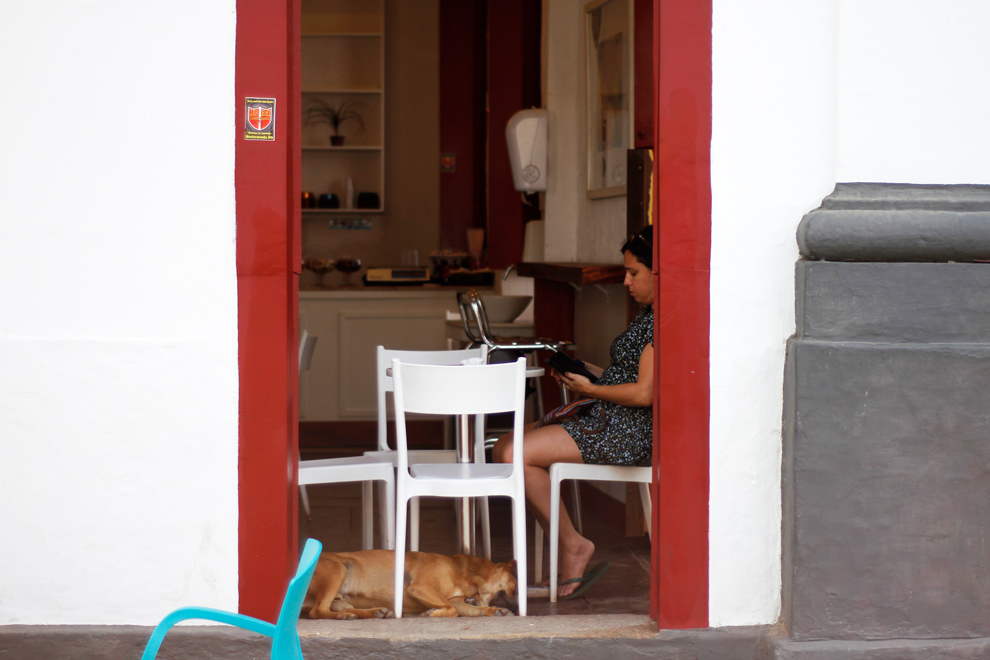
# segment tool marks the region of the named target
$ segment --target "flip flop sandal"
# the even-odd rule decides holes
[[[557,601],[564,601],[576,598],[588,589],[603,575],[609,570],[611,566],[608,562],[601,562],[589,571],[585,572],[582,577],[569,579],[562,582],[559,584],[579,583],[578,589],[565,596],[558,596]]]
[[[537,585],[532,585],[531,588],[549,589],[549,578],[545,578],[544,583]],[[600,567],[601,563],[592,568],[585,572],[583,576],[587,577],[594,571]],[[562,580],[562,575],[558,573],[557,578],[558,586],[564,583]],[[573,579],[568,581],[571,582],[575,581],[577,579]]]

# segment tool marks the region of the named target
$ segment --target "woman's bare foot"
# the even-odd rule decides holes
[[[561,547],[560,563],[561,573],[561,582],[582,576],[595,550],[594,544],[582,536],[578,536],[576,541],[572,547]],[[581,585],[577,582],[558,585],[558,597],[567,596]]]

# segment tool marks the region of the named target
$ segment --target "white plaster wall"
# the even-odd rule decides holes
[[[587,199],[587,169],[585,80],[586,70],[583,36],[586,0],[544,0],[545,65],[544,104],[549,112],[548,139],[548,187],[545,198],[545,260],[551,262],[623,263],[620,249],[626,237],[626,196],[621,196],[592,200]]]
[[[715,0],[713,15],[713,65],[711,363],[710,623],[714,626],[770,623],[780,615],[780,448],[784,343],[794,331],[794,264],[798,256],[794,236],[799,219],[833,189],[835,182],[990,183],[990,127],[984,118],[990,101],[990,44],[981,33],[990,22],[990,5],[980,0],[901,2],[897,0],[816,0],[797,4],[786,0]]]
[[[545,196],[545,236],[544,257],[547,262],[571,262],[576,260],[578,234],[577,229],[585,213],[584,194],[586,183],[585,171],[579,165],[585,158],[586,151],[581,141],[573,137],[582,134],[586,113],[584,106],[574,100],[584,98],[585,85],[582,70],[578,65],[582,62],[583,52],[580,40],[573,35],[583,35],[583,12],[579,0],[547,0],[544,4],[545,65],[544,104],[549,113],[547,190]]]
[[[838,115],[838,180],[850,182],[955,183],[990,183],[990,127],[986,118],[990,104],[990,43],[985,34],[990,21],[990,4],[983,0],[931,0],[907,3],[896,0],[844,0],[839,4]]]
[[[794,263],[798,257],[794,232],[801,217],[833,189],[834,177],[836,1],[814,0],[798,3],[787,0],[715,0],[713,10],[713,69],[711,343],[710,625],[715,626],[761,624],[776,621],[780,610],[781,503],[780,492],[782,400],[785,340],[794,332]]]
[[[87,3],[36,0],[7,5],[0,26],[0,99],[6,128],[0,160],[0,530],[0,624],[151,624],[176,606],[192,604],[237,608],[237,318],[234,249],[234,0],[154,3],[113,0]]]

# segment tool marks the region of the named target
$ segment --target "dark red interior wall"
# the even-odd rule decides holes
[[[710,152],[711,134],[711,0],[655,0],[654,65],[657,69],[655,105],[656,150],[654,168],[656,199],[658,302],[656,309],[656,364],[654,465],[658,471],[654,515],[657,542],[653,544],[653,572],[658,593],[655,613],[660,628],[701,628],[708,627],[709,374],[709,304],[711,216]]]
[[[485,109],[486,81],[486,45],[487,1],[440,0],[440,152],[455,154],[455,168],[453,172],[442,172],[440,179],[440,247],[467,250],[466,229],[471,228],[484,228],[486,215],[485,148],[486,113]]]
[[[234,124],[237,252],[239,375],[239,609],[242,613],[275,622],[287,583],[297,563],[297,528],[295,474],[297,467],[296,395],[299,246],[299,92],[297,84],[299,61],[299,0],[237,0]],[[244,141],[244,97],[276,98],[275,141]]]
[[[505,267],[521,259],[525,221],[540,218],[537,196],[532,196],[525,205],[512,183],[504,130],[509,118],[520,109],[541,106],[540,81],[540,57],[542,10],[540,0],[440,0],[440,152],[455,154],[455,171],[441,173],[440,245],[445,248],[467,249],[466,229],[485,228],[489,266]]]
[[[538,216],[538,207],[524,205],[520,193],[514,189],[504,129],[512,115],[522,109],[541,106],[540,89],[540,43],[542,12],[540,0],[501,0],[488,4],[488,211],[487,246],[490,266],[504,268],[519,261],[522,255],[525,221]]]
[[[653,5],[655,0],[634,0],[634,146],[638,149],[654,147],[654,105],[653,82],[654,77],[653,56]]]

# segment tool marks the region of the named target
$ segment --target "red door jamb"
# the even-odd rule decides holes
[[[296,470],[297,466],[297,355],[299,244],[299,107],[299,0],[237,0],[234,105],[239,377],[239,558],[239,612],[275,622],[287,584],[297,562]],[[244,139],[244,101],[246,97],[276,98],[275,141],[249,141]]]
[[[661,629],[708,627],[709,375],[709,306],[711,198],[710,169],[711,113],[711,0],[654,0],[655,141],[654,184],[654,222],[659,240],[655,240],[658,303],[655,307],[656,379],[654,410],[654,500],[651,614]]]

